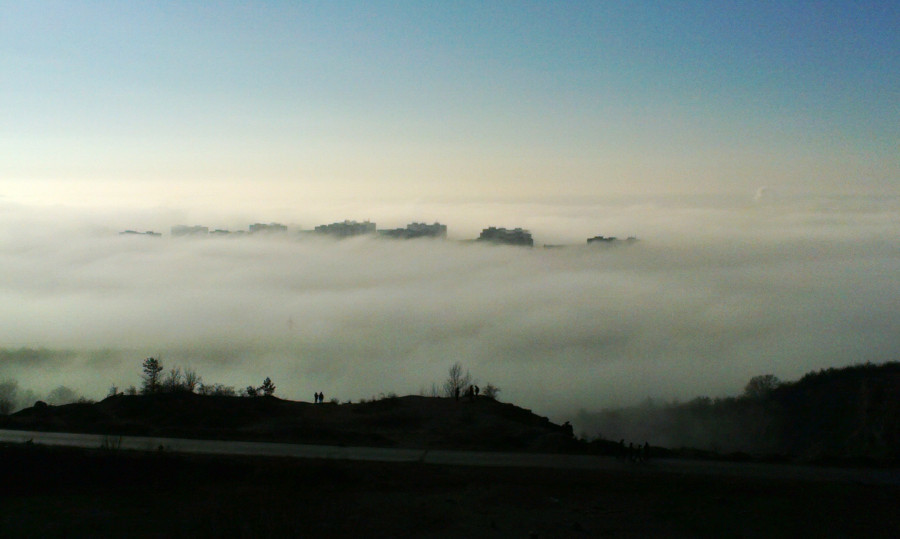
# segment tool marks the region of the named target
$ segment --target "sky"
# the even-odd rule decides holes
[[[283,397],[307,399],[315,391],[353,400],[389,392],[425,392],[459,360],[483,383],[494,382],[506,398],[563,421],[579,410],[634,403],[648,397],[668,399],[737,394],[751,376],[769,372],[788,380],[813,369],[900,358],[900,234],[900,6],[895,2],[149,2],[6,2],[0,8],[0,375],[42,395],[61,384],[98,398],[112,385],[137,384],[141,359],[160,354],[167,366],[195,367],[207,381],[243,386],[271,375]],[[372,219],[381,229],[422,221],[448,224],[448,242],[315,241],[295,231],[346,219]],[[272,220],[291,226],[288,237],[182,241],[167,234],[177,223],[238,230]],[[523,227],[533,232],[537,249],[492,248],[458,243],[488,226]],[[597,235],[638,236],[639,243],[622,249],[587,250],[584,239]],[[160,231],[162,238],[119,237],[124,229]],[[568,250],[543,250],[542,244],[569,244]]]
[[[9,2],[4,2],[0,28],[0,142],[5,150],[0,161],[1,197],[38,203],[194,206],[197,199],[216,199],[220,207],[301,208],[326,200],[443,200],[449,198],[538,199],[640,194],[751,193],[764,185],[794,192],[896,193],[900,162],[900,9],[895,2],[679,2],[215,2]]]

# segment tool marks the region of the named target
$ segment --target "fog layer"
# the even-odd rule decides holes
[[[635,403],[646,398],[669,399],[738,394],[751,376],[767,372],[791,380],[810,370],[867,361],[898,360],[900,349],[900,218],[895,200],[834,199],[811,201],[759,200],[735,205],[635,202],[627,204],[507,205],[496,208],[497,221],[474,222],[470,206],[429,207],[451,230],[476,230],[490,225],[531,227],[536,248],[492,247],[454,241],[354,239],[334,242],[291,233],[276,237],[174,238],[145,212],[129,227],[122,214],[0,205],[0,346],[4,351],[0,374],[42,394],[62,384],[98,399],[112,386],[138,385],[141,359],[160,356],[165,366],[195,368],[205,381],[245,387],[271,376],[281,397],[309,400],[315,390],[348,401],[385,393],[430,393],[432,381],[440,384],[452,362],[460,361],[482,385],[490,381],[502,389],[500,397],[560,420],[573,418],[577,410]],[[631,246],[588,248],[584,239],[597,235],[638,235],[641,241]],[[164,237],[119,236],[116,228],[140,228],[142,219],[151,220]],[[542,249],[541,243],[571,243],[566,249]],[[38,353],[18,353],[22,349],[47,349]]]

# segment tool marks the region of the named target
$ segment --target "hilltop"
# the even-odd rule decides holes
[[[390,397],[363,403],[310,403],[285,400],[274,397],[244,397],[200,395],[185,391],[144,395],[115,395],[96,403],[76,403],[58,406],[40,404],[0,419],[0,428],[10,429],[195,438],[392,447],[520,451],[565,451],[577,445],[569,426],[556,424],[523,408],[484,397],[475,400],[416,396]]]
[[[576,421],[598,435],[591,441],[574,439],[571,425],[557,425],[527,409],[482,396],[475,400],[417,396],[391,396],[360,403],[311,403],[286,400],[270,396],[240,396],[196,393],[179,389],[147,394],[117,394],[97,403],[82,402],[51,407],[41,402],[8,416],[0,415],[1,429],[55,431],[107,434],[382,447],[500,451],[579,452],[613,455],[623,452],[619,441],[649,441],[652,456],[680,456],[737,460],[790,460],[825,464],[898,465],[900,453],[900,362],[879,365],[867,364],[809,373],[796,382],[782,382],[770,374],[753,378],[742,396],[712,399],[702,396],[688,402],[658,405],[650,402],[634,407],[579,413]]]
[[[900,362],[889,362],[878,365],[869,363],[811,372],[794,382],[782,382],[772,375],[762,375],[751,380],[742,396],[715,399],[700,397],[681,404],[658,405],[650,402],[635,407],[607,410],[596,413],[581,412],[577,419],[610,439],[621,437],[649,440],[653,443],[673,448],[689,447],[717,453],[741,453],[754,456],[778,456],[819,463],[900,464]]]

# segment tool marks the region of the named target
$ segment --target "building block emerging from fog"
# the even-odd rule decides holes
[[[346,220],[342,222],[316,226],[314,230],[316,233],[329,235],[342,238],[366,234],[372,234],[376,232],[376,224],[369,221],[361,222]]]
[[[140,235],[154,237],[160,237],[161,233],[156,232],[152,231],[147,231],[141,232],[133,230],[126,230],[118,233],[121,235]]]
[[[184,236],[203,235],[207,235],[209,231],[208,227],[202,226],[175,225],[171,227],[171,236]]]
[[[256,223],[249,226],[249,231],[251,234],[258,233],[283,233],[287,232],[287,226],[279,223],[271,223],[267,224],[261,223]]]
[[[625,244],[631,244],[637,242],[637,238],[632,236],[627,238],[626,240],[620,240],[615,237],[595,236],[587,239],[587,245],[616,245],[624,243]]]
[[[534,244],[532,236],[529,231],[519,228],[509,230],[505,228],[490,227],[483,230],[477,241],[488,242],[500,244],[531,246]]]
[[[386,237],[402,239],[411,239],[424,237],[437,238],[446,238],[447,232],[447,226],[436,222],[433,224],[419,223],[416,222],[408,224],[406,228],[391,229],[379,231],[380,234]]]

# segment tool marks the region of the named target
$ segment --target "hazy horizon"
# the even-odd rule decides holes
[[[792,380],[811,370],[868,361],[883,362],[900,358],[900,294],[895,277],[900,274],[900,214],[895,200],[846,197],[783,199],[771,194],[763,200],[749,195],[745,204],[687,205],[672,200],[605,206],[502,204],[507,219],[531,228],[539,246],[543,238],[574,240],[571,249],[551,250],[427,240],[389,241],[363,237],[337,241],[286,234],[272,237],[130,237],[117,234],[127,218],[147,225],[170,214],[104,212],[0,204],[1,250],[6,263],[0,348],[44,348],[72,355],[40,365],[0,365],[0,374],[42,394],[62,384],[95,398],[104,396],[110,386],[138,385],[142,358],[160,356],[167,367],[194,368],[205,380],[243,388],[271,375],[281,397],[307,401],[315,390],[346,401],[386,393],[429,393],[432,381],[440,385],[450,364],[459,361],[481,382],[499,385],[502,398],[563,421],[579,410],[633,404],[647,398],[666,400],[739,394],[749,377],[767,372]],[[640,237],[638,244],[611,248],[583,246],[586,235],[615,235],[625,229]],[[452,229],[478,229],[465,204],[443,208]]]

